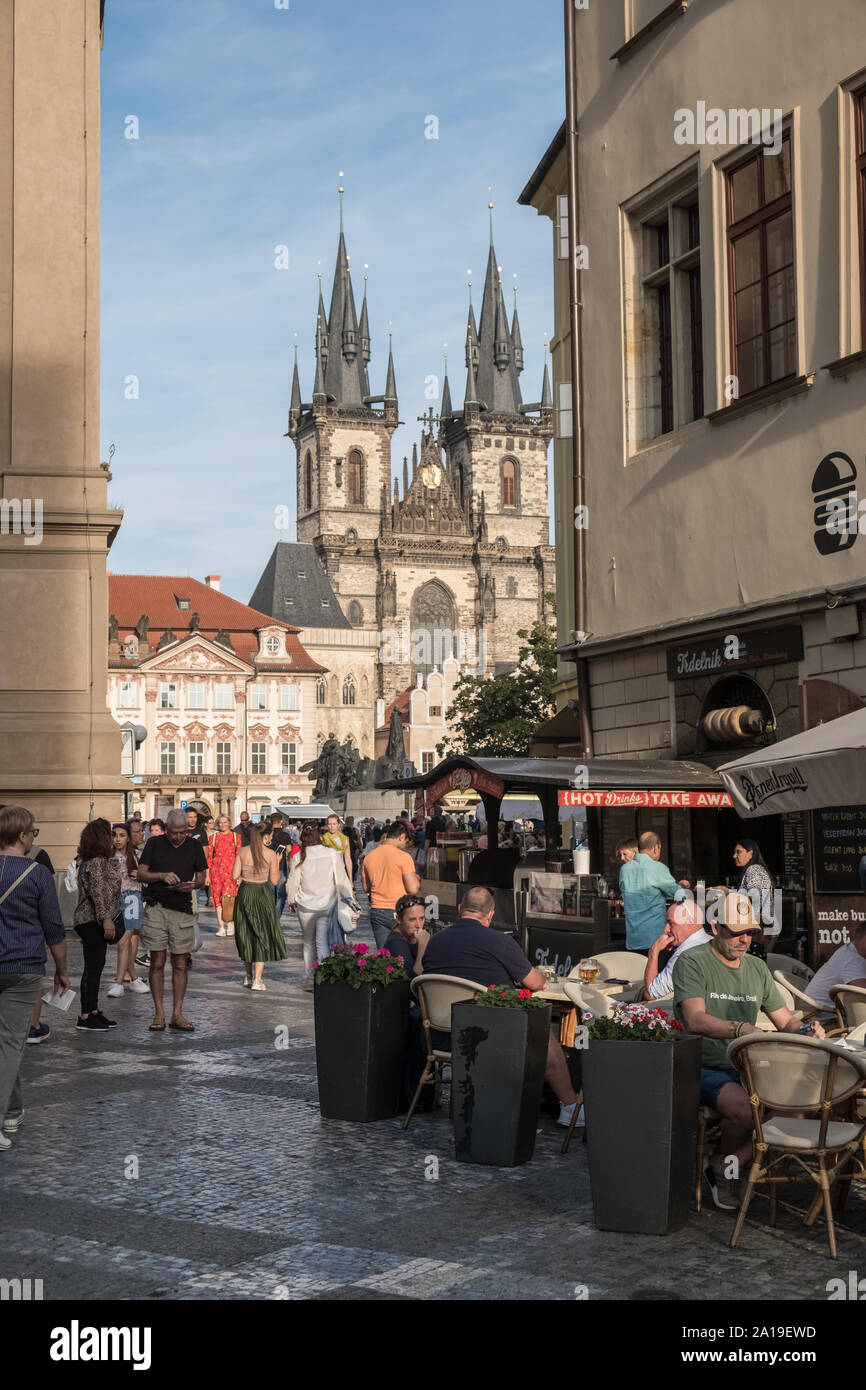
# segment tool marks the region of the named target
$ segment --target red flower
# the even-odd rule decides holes
[[[532,997],[532,993],[527,989],[521,989],[518,993],[518,998],[522,1000],[523,999],[528,999]]]
[[[496,988],[495,984],[490,984],[487,988],[489,989],[487,990],[492,990]]]

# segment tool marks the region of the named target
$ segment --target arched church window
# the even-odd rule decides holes
[[[354,706],[356,702],[356,688],[353,676],[348,676],[343,683],[342,692],[342,702],[344,706]]]
[[[457,495],[460,505],[464,505],[464,475],[462,463],[457,463],[455,470],[455,475]]]
[[[364,505],[364,470],[363,457],[359,449],[352,449],[348,456],[348,497],[349,505]]]
[[[346,538],[347,542],[351,543],[355,543],[357,540],[357,532],[354,528],[350,528],[346,533]]]
[[[326,702],[326,687],[324,679],[319,679],[316,684],[316,705],[324,705]]]
[[[517,462],[507,457],[501,464],[501,482],[502,504],[503,509],[517,508],[518,494],[518,471]]]
[[[410,617],[413,675],[422,674],[426,677],[436,665],[441,670],[443,661],[452,654],[458,641],[455,602],[448,589],[439,581],[433,580],[420,587],[413,596],[410,608]]]
[[[308,451],[305,458],[304,475],[304,488],[305,510],[309,511],[313,509],[313,466],[311,453]]]
[[[348,613],[348,617],[352,626],[360,626],[363,620],[363,616],[360,603],[354,600],[349,604]]]

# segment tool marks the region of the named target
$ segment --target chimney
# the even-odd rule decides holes
[[[221,575],[213,574],[205,577],[204,581],[207,586],[219,593],[220,589]]]

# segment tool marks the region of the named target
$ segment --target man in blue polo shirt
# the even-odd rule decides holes
[[[620,884],[625,916],[627,950],[645,953],[665,930],[667,906],[670,901],[680,901],[687,896],[686,892],[673,878],[667,866],[660,862],[661,844],[659,837],[653,832],[647,831],[639,837],[639,853],[623,865],[620,874]]]
[[[502,985],[526,988],[534,992],[545,988],[546,981],[541,971],[533,967],[512,936],[491,929],[494,912],[494,898],[487,888],[476,886],[466,890],[459,904],[460,917],[447,928],[432,937],[424,952],[422,974],[448,975],[468,980],[483,986]],[[578,1098],[574,1091],[562,1047],[550,1034],[545,1078],[560,1102],[559,1125],[568,1126]]]

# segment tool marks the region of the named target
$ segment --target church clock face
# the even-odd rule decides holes
[[[441,482],[442,476],[442,470],[440,466],[434,463],[425,465],[421,471],[421,476],[425,487],[431,489],[438,488]]]

